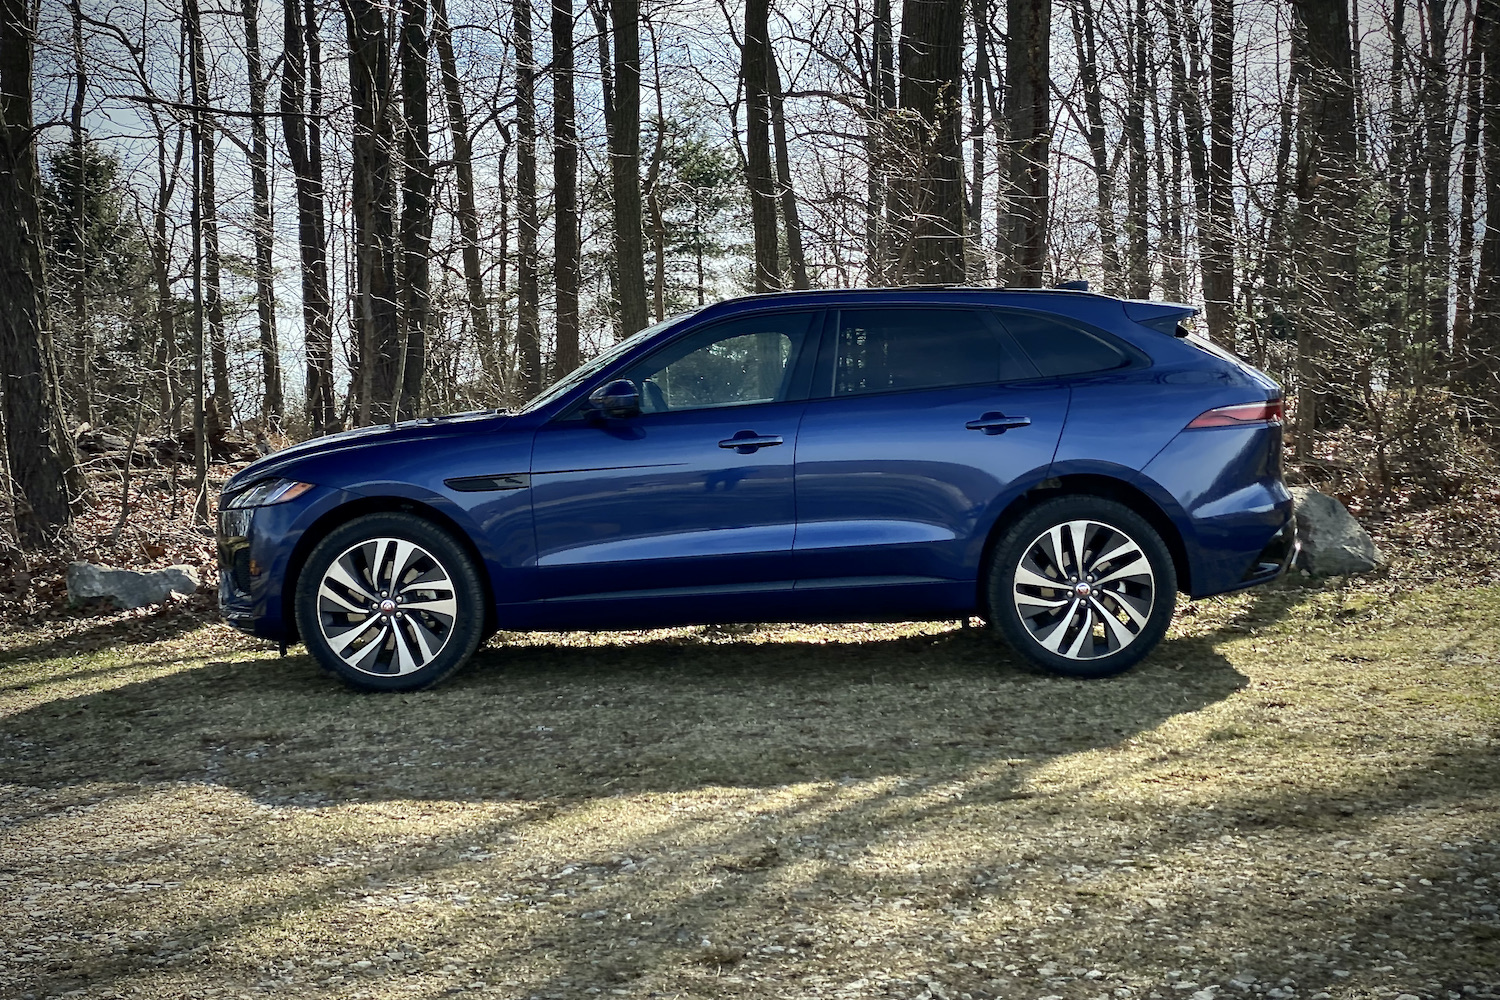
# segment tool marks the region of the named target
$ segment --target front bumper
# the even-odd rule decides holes
[[[284,585],[295,554],[309,527],[347,496],[342,491],[316,488],[294,500],[262,507],[220,511],[216,527],[220,610],[226,622],[238,629],[274,641],[287,641],[295,633]]]

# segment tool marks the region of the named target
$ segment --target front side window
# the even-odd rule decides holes
[[[896,309],[878,310],[842,310],[837,337],[833,391],[835,396],[992,383],[1032,375],[1017,368],[993,327],[977,311],[958,309]]]
[[[779,313],[730,321],[686,337],[640,363],[624,375],[639,386],[643,414],[783,401],[790,395],[794,364],[812,323],[813,313]]]

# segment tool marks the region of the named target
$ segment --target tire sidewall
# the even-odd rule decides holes
[[[986,598],[991,620],[1011,647],[1026,660],[1053,673],[1076,678],[1094,678],[1114,675],[1129,669],[1153,651],[1169,627],[1175,609],[1177,585],[1176,574],[1170,551],[1159,533],[1143,516],[1115,500],[1077,495],[1047,501],[1030,510],[1008,529],[993,551],[986,584]],[[1129,645],[1111,655],[1083,660],[1069,658],[1042,648],[1023,624],[1011,594],[1016,566],[1036,538],[1053,526],[1070,521],[1088,519],[1120,529],[1140,546],[1154,575],[1153,604],[1144,628]]]
[[[382,513],[362,516],[337,527],[316,545],[301,569],[294,594],[295,617],[301,637],[310,654],[318,664],[360,691],[414,691],[430,686],[454,671],[470,657],[484,636],[485,612],[485,589],[470,556],[447,531],[413,514]],[[449,641],[433,662],[409,674],[384,676],[362,672],[346,664],[332,649],[323,635],[318,610],[318,592],[321,581],[331,563],[353,546],[377,537],[399,538],[421,546],[439,560],[453,582],[459,609]]]

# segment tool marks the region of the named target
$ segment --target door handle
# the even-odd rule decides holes
[[[988,435],[1003,434],[1006,430],[1030,425],[1031,419],[1025,416],[1007,416],[997,411],[984,413],[979,419],[968,421],[965,425],[966,429],[973,430],[979,430]]]
[[[735,433],[732,437],[719,442],[718,447],[725,449],[732,449],[741,454],[751,454],[760,448],[784,444],[781,435],[761,435],[751,430],[743,430]]]

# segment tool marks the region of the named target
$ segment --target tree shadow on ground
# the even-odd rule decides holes
[[[761,786],[888,774],[937,778],[995,759],[1038,759],[1117,744],[1171,717],[1219,702],[1245,683],[1205,637],[1168,641],[1148,663],[1121,678],[1079,683],[1022,670],[1006,650],[983,631],[955,629],[937,634],[865,641],[798,642],[677,638],[603,645],[534,644],[484,651],[466,672],[437,690],[400,696],[364,696],[341,690],[305,657],[217,663],[83,696],[55,699],[6,719],[4,730],[15,748],[0,759],[0,781],[55,785],[77,782],[208,781],[274,804],[319,805],[390,798],[565,800],[643,791],[677,791],[712,785]]]

